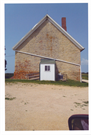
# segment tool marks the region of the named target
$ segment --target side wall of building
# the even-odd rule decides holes
[[[17,50],[43,56],[48,57],[50,57],[56,59],[60,59],[66,61],[75,63],[80,64],[80,50],[67,38],[55,27],[50,23],[50,22],[46,21],[24,42],[22,44]],[[26,78],[25,75],[29,73],[35,72],[39,72],[39,66],[40,60],[41,58],[39,57],[28,55],[17,52],[15,54],[15,67],[14,78]],[[58,72],[65,73],[69,79],[78,80],[79,82],[80,78],[80,67],[78,66],[73,65],[61,62],[56,61],[57,69],[58,67]]]

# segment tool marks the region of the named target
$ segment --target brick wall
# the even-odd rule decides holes
[[[66,61],[72,62],[75,63],[80,64],[80,50],[68,39],[55,27],[50,23],[50,22],[46,21],[24,42],[22,44],[17,50],[26,52],[35,54],[40,55],[47,57],[51,57],[56,59],[60,59]],[[22,78],[26,79],[25,76],[25,74],[33,72],[39,72],[39,66],[40,60],[41,58],[24,54],[16,52],[15,55],[15,67],[14,78],[19,78],[24,79]],[[59,72],[64,73],[66,73],[68,78],[71,79],[76,80],[80,80],[80,67],[78,66],[73,65],[56,61],[57,67]]]

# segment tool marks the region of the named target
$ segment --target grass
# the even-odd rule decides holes
[[[83,101],[83,103],[87,105],[89,102],[87,101]]]
[[[83,101],[83,103],[74,102],[76,108],[77,107],[81,107],[88,106],[89,101],[88,103],[88,101]]]
[[[24,105],[28,104],[28,102],[25,102]]]
[[[88,80],[88,74],[84,73],[82,73],[82,79],[84,79]]]
[[[78,81],[71,80],[63,81],[46,81],[32,80],[28,80],[14,79],[5,79],[5,83],[7,84],[8,83],[15,83],[19,82],[24,83],[32,83],[41,84],[45,84],[58,85],[70,86],[83,87],[88,87],[88,83],[82,83]]]
[[[80,106],[81,104],[82,103],[74,102],[77,106]]]
[[[15,97],[11,98],[6,97],[5,100],[11,100],[15,99]]]

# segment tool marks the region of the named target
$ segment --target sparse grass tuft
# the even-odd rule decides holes
[[[83,101],[84,104],[85,102],[86,106],[89,102],[90,101]]]
[[[24,105],[28,104],[28,102],[25,102]]]
[[[16,98],[17,97],[10,98],[6,97],[5,100],[12,100]]]
[[[81,103],[75,102],[74,103],[79,106]]]
[[[73,111],[73,109],[70,110]]]
[[[74,102],[76,108],[77,107],[81,107],[88,106],[89,101],[88,103],[88,101],[83,101],[83,103]]]

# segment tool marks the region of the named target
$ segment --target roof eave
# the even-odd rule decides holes
[[[83,51],[85,48],[84,47],[79,51]]]

